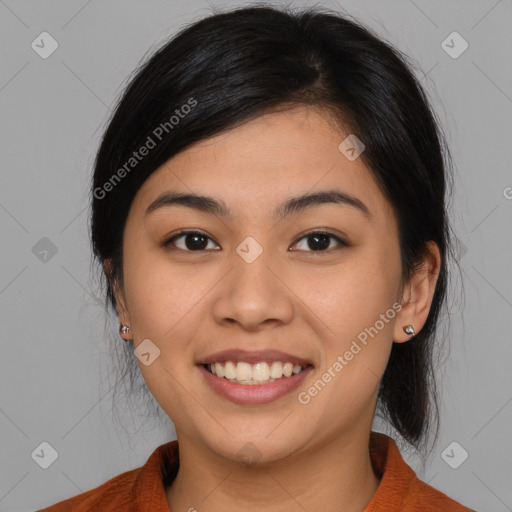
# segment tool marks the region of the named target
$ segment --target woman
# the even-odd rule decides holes
[[[92,189],[92,244],[107,279],[107,299],[118,314],[121,337],[134,348],[132,356],[153,396],[175,425],[177,440],[158,447],[144,466],[113,478],[101,486],[43,510],[216,511],[231,509],[286,511],[466,511],[470,510],[419,480],[403,460],[393,439],[370,430],[378,407],[401,437],[420,448],[437,425],[432,353],[438,319],[445,302],[450,235],[445,202],[449,172],[449,153],[426,97],[401,54],[352,19],[316,9],[300,12],[257,6],[216,14],[189,26],[154,54],[131,80],[110,121],[96,159]]]

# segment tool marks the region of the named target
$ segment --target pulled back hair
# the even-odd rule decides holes
[[[295,105],[307,105],[327,111],[365,144],[365,150],[360,156],[394,210],[398,223],[403,283],[407,281],[426,254],[428,241],[434,241],[440,249],[442,262],[429,314],[423,329],[409,342],[393,344],[388,364],[380,384],[377,409],[406,441],[417,448],[435,425],[436,437],[438,430],[438,401],[434,377],[433,350],[447,291],[447,258],[450,254],[450,231],[446,205],[451,158],[438,122],[422,87],[412,72],[406,56],[349,16],[316,7],[295,12],[286,7],[277,8],[259,4],[213,14],[184,28],[141,64],[121,95],[110,119],[96,157],[92,185],[91,237],[95,259],[102,266],[101,277],[105,292],[105,306],[117,309],[112,283],[123,283],[122,243],[125,224],[132,201],[142,184],[161,165],[192,144],[231,129],[260,115]],[[154,148],[128,172],[126,165],[135,151],[143,146],[158,126],[167,128]],[[138,369],[133,350],[126,350],[126,366],[133,380]],[[103,263],[111,259],[111,272],[103,272]],[[179,122],[170,123],[170,117],[179,115]]]

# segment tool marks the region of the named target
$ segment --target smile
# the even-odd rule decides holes
[[[287,378],[301,373],[308,365],[295,365],[290,362],[275,361],[271,363],[261,362],[254,364],[242,361],[235,362],[231,361],[225,362],[218,362],[210,364],[206,364],[205,368],[212,374],[225,379],[233,383],[245,385],[258,385],[272,383],[280,379]]]

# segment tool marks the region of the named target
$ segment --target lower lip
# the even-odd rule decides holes
[[[217,393],[235,403],[245,405],[256,404],[264,404],[273,402],[297,388],[309,373],[314,369],[311,365],[298,374],[288,377],[281,378],[271,383],[248,385],[233,383],[226,379],[218,377],[209,372],[203,365],[198,365],[199,369],[212,389]]]

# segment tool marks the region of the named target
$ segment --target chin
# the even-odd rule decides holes
[[[238,462],[248,466],[255,466],[264,464],[277,462],[285,459],[291,454],[299,449],[297,442],[293,442],[290,435],[280,433],[280,435],[274,434],[267,438],[261,434],[261,429],[259,436],[252,435],[246,431],[238,435],[234,435],[231,437],[227,434],[221,439],[217,438],[211,439],[205,439],[204,442],[210,449],[214,453],[223,458],[234,462]]]

